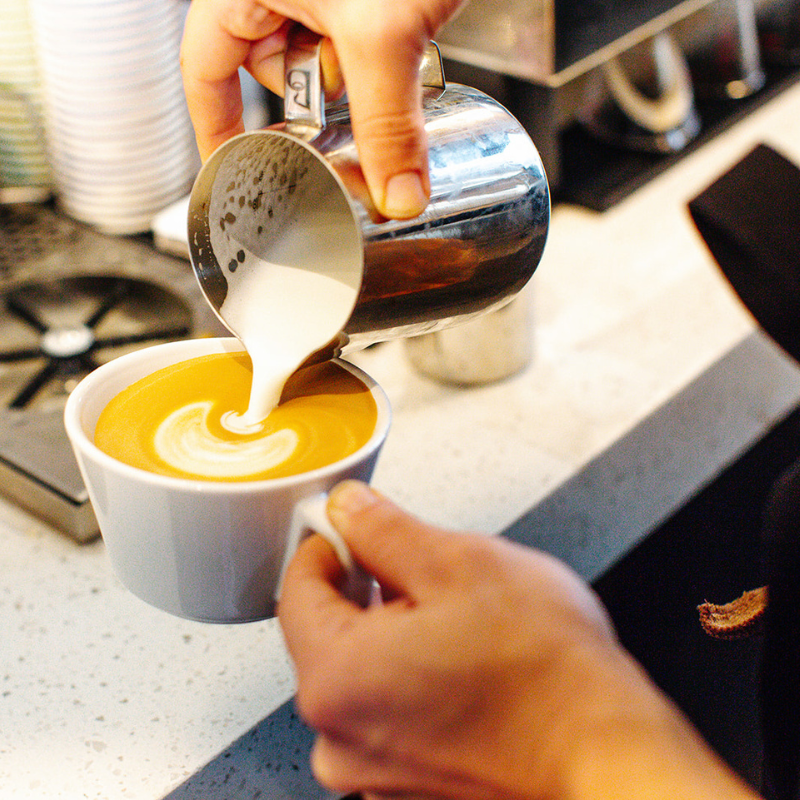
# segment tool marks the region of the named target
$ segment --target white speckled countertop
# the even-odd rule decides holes
[[[533,362],[521,375],[497,385],[468,390],[442,386],[412,373],[397,342],[360,354],[357,360],[386,387],[394,406],[395,420],[374,484],[422,516],[435,522],[507,534],[557,552],[589,579],[597,575],[800,401],[800,371],[760,334],[720,276],[688,219],[686,203],[760,142],[769,143],[800,164],[800,86],[795,86],[604,215],[569,207],[557,207],[545,257],[528,293],[535,316]],[[293,689],[291,669],[274,623],[216,627],[170,618],[129,595],[110,572],[101,541],[79,546],[9,504],[0,502],[0,682],[0,795],[21,800],[203,798],[324,798],[309,778],[306,763],[310,737],[287,705]]]

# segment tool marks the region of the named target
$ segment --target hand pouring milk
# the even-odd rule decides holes
[[[530,279],[542,255],[550,219],[549,190],[539,154],[523,126],[497,102],[474,88],[445,83],[437,47],[429,47],[420,72],[429,155],[431,200],[420,218],[388,221],[372,205],[362,174],[347,105],[325,106],[319,61],[319,37],[296,27],[290,35],[286,57],[285,122],[230,138],[211,155],[196,179],[189,206],[189,251],[203,293],[226,325],[242,339],[253,360],[254,386],[246,422],[258,420],[277,402],[284,379],[311,354],[338,338],[345,351],[389,339],[427,333],[478,317],[509,302]]]

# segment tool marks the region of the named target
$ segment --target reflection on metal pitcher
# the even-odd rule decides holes
[[[299,69],[310,74],[309,109],[287,102],[287,120],[264,130],[241,134],[222,145],[209,159],[197,179],[189,206],[189,245],[194,270],[211,305],[219,312],[228,291],[229,266],[242,272],[267,262],[323,273],[358,289],[343,331],[352,349],[385,339],[433,331],[499,307],[513,298],[528,281],[541,259],[550,220],[550,192],[538,152],[525,130],[502,106],[478,90],[456,84],[445,85],[438,51],[433,45],[421,70],[430,159],[431,201],[423,214],[414,220],[386,220],[376,212],[364,182],[345,103],[325,108],[319,66],[318,42],[304,36],[287,63],[287,81],[294,81]]]

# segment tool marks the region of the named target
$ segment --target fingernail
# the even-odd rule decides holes
[[[355,514],[376,503],[378,498],[367,485],[359,481],[349,480],[341,483],[332,490],[329,497],[329,514],[341,513],[349,515]]]
[[[418,172],[411,171],[395,175],[387,181],[384,205],[384,214],[390,218],[406,219],[418,216],[425,208],[428,200],[421,177]]]

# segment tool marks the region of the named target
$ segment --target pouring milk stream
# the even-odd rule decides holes
[[[243,416],[231,415],[222,420],[232,432],[244,432],[258,426],[278,404],[284,384],[306,358],[329,342],[342,328],[355,301],[356,289],[324,275],[295,267],[262,261],[259,268],[244,273],[241,282],[231,281],[232,289],[220,311],[238,333],[250,356],[253,367],[253,381],[248,409]],[[308,301],[300,310],[284,299],[302,295]],[[251,302],[253,298],[271,297],[274,301],[264,304]]]
[[[337,246],[338,228],[327,206],[307,203],[301,198],[300,203],[308,207],[298,210],[304,225],[287,225],[271,252],[271,260],[267,261],[254,254],[234,238],[228,239],[229,259],[227,294],[219,313],[243,342],[253,364],[253,381],[248,410],[242,417],[228,416],[225,424],[235,432],[244,432],[258,426],[278,404],[285,381],[309,356],[329,343],[344,327],[355,303],[359,286],[350,248]],[[324,273],[318,269],[323,261],[327,267]],[[247,265],[239,271],[233,263]]]

